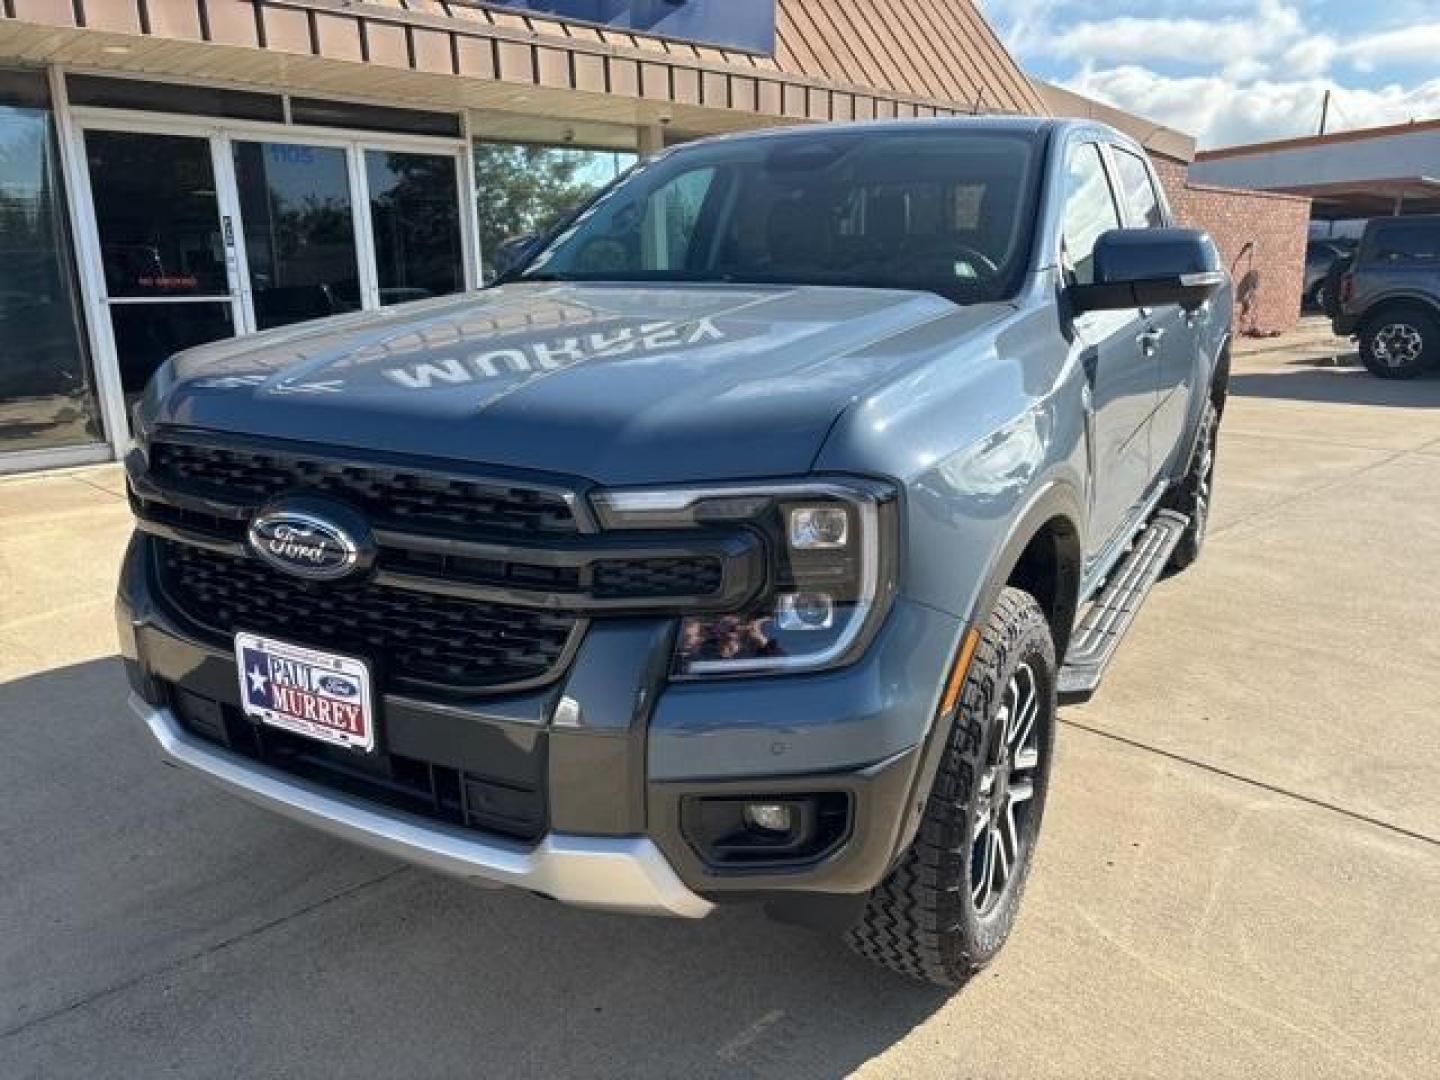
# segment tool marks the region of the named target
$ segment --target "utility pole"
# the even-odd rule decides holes
[[[1326,132],[1332,91],[1328,87],[1324,94],[1321,116],[1319,126],[1318,135],[1323,136]]]

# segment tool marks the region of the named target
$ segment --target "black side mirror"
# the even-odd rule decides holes
[[[1189,312],[1198,309],[1224,285],[1227,278],[1214,243],[1206,233],[1196,230],[1168,228],[1164,229],[1119,229],[1106,232],[1097,239],[1093,256],[1094,284],[1077,284],[1070,287],[1070,299],[1076,313],[1177,304]]]

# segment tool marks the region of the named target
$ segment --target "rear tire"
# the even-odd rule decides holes
[[[1213,401],[1207,401],[1191,462],[1184,479],[1167,501],[1167,507],[1188,516],[1189,523],[1171,555],[1167,567],[1170,572],[1179,572],[1194,564],[1200,556],[1206,538],[1213,494],[1215,451],[1220,413]]]
[[[1389,379],[1409,379],[1417,377],[1428,367],[1440,362],[1440,324],[1432,314],[1422,308],[1409,305],[1397,305],[1383,308],[1368,318],[1360,333],[1360,353],[1366,368],[1377,377]]]
[[[895,972],[945,987],[958,987],[984,967],[999,951],[1012,929],[1027,880],[1045,804],[1055,728],[1056,657],[1051,630],[1041,608],[1030,594],[1008,587],[1001,593],[982,633],[961,694],[942,759],[914,843],[888,878],[872,891],[862,916],[846,933],[847,944],[857,953]]]

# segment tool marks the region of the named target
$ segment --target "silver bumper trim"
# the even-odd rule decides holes
[[[325,832],[436,871],[472,880],[534,891],[573,905],[620,912],[701,918],[714,906],[690,890],[679,878],[656,844],[644,837],[592,837],[551,833],[535,846],[488,837],[363,802],[213,746],[185,731],[169,709],[155,707],[132,693],[129,704],[159,744],[164,760],[196,771],[248,801]]]

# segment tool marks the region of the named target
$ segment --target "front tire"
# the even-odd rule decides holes
[[[1412,379],[1440,360],[1440,323],[1429,312],[1417,307],[1402,305],[1382,309],[1366,321],[1360,335],[1361,357],[1367,369],[1377,377],[1389,379]]]
[[[1043,611],[1031,595],[1008,586],[1000,595],[981,635],[956,709],[945,750],[914,843],[891,874],[871,892],[863,915],[846,933],[847,944],[859,954],[898,973],[945,987],[958,987],[984,967],[999,951],[1013,927],[1030,869],[1048,788],[1056,715],[1056,655],[1051,631]]]

